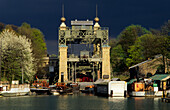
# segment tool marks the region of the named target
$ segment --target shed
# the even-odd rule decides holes
[[[127,88],[127,83],[124,81],[110,81],[108,87],[108,94],[109,96],[113,96],[124,97],[125,96],[126,98]]]
[[[152,79],[154,82],[155,83],[158,85],[159,90],[165,90],[170,88],[170,74],[157,74],[149,78]]]

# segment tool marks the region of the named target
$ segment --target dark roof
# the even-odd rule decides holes
[[[131,79],[131,80],[127,82],[127,84],[131,84],[136,81],[138,80],[136,79]]]
[[[139,66],[152,60],[152,59],[148,60],[147,60],[137,64],[130,67],[129,68],[129,69]]]
[[[160,54],[159,55],[155,55],[154,58],[154,59],[150,59],[137,64],[130,67],[128,68],[130,69],[141,65],[148,62],[153,61],[151,60],[157,59],[163,56]]]
[[[131,79],[131,80],[127,82],[127,84],[131,84],[136,81],[138,80],[136,79]],[[142,78],[139,78],[139,80],[142,80]]]
[[[153,80],[162,80],[166,78],[170,78],[170,74],[157,74],[155,75],[151,77],[149,77]]]

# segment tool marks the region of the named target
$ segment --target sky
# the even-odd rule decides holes
[[[100,20],[99,22],[101,27],[109,27],[109,38],[116,38],[123,29],[128,26],[132,24],[138,24],[148,29],[152,28],[157,29],[166,22],[170,19],[170,0],[0,0],[0,22],[7,24],[13,24],[19,26],[24,22],[30,23],[32,27],[40,29],[44,34],[47,45],[48,54],[58,54],[58,29],[61,23],[60,19],[62,16],[62,4],[64,4],[64,15],[66,19],[66,25],[70,28],[71,20],[80,20],[94,20],[96,13],[96,3],[98,6],[98,16]]]

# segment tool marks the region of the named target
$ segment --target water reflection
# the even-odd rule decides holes
[[[126,98],[122,97],[108,97],[108,100],[112,102],[120,102],[124,100],[126,100]]]
[[[108,97],[109,105],[110,105],[110,109],[115,109],[113,110],[117,109],[122,110],[125,108],[126,108],[126,104],[127,98],[121,97]]]
[[[109,110],[108,102],[107,98],[100,97],[88,95],[86,94],[82,94],[78,96],[71,95],[73,96],[63,96],[65,97],[60,96],[60,100],[57,101],[57,108],[55,109],[60,109],[75,110],[81,110],[81,109],[85,110],[92,109]]]
[[[51,96],[36,96],[16,97],[6,97],[0,98],[0,110],[62,110],[90,110],[136,110],[168,110],[168,109],[170,106],[170,104],[166,103],[162,103],[160,98],[155,98],[135,97],[131,97],[127,98],[121,97],[103,97],[93,96],[85,94],[79,94],[75,95],[71,95]]]

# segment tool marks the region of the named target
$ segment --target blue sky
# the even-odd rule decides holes
[[[159,29],[162,24],[170,19],[170,11],[169,13],[170,8],[169,3],[170,5],[170,0],[0,0],[0,22],[7,24],[13,24],[19,26],[24,22],[31,24],[31,26],[37,28],[41,30],[45,36],[46,41],[49,54],[57,54],[58,46],[57,47],[58,32],[58,28],[61,22],[60,22],[62,6],[63,3],[65,7],[65,11],[66,25],[70,27],[70,22],[75,19],[82,20],[94,20],[95,14],[96,4],[98,4],[98,17],[100,18],[100,22],[99,22],[102,27],[109,27],[109,37],[115,37],[127,26],[134,24],[138,24],[148,29],[151,28]]]

